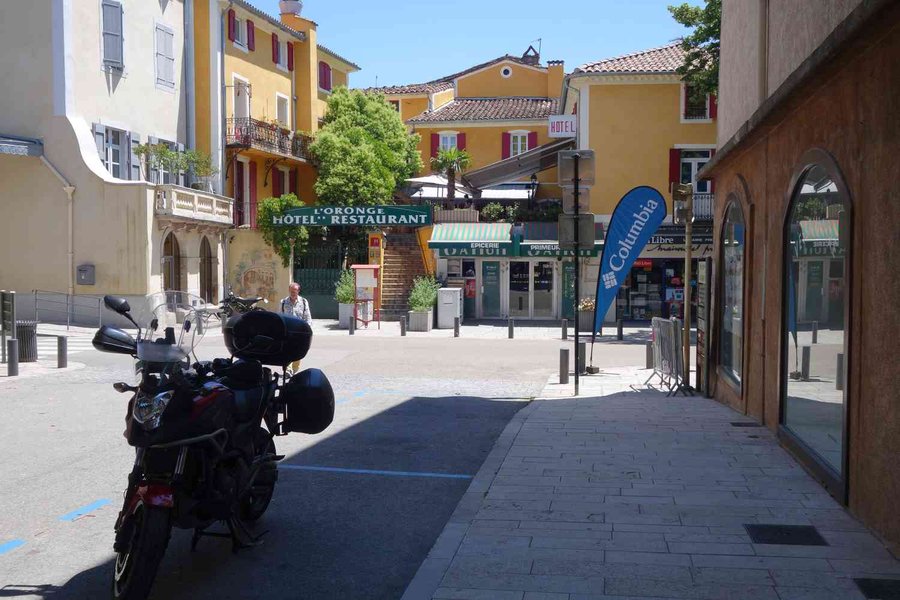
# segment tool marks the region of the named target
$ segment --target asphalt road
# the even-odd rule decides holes
[[[203,539],[196,553],[189,552],[190,532],[174,531],[152,595],[157,599],[244,598],[398,598],[432,545],[500,432],[515,412],[539,392],[557,364],[559,341],[318,337],[304,366],[324,368],[335,388],[338,402],[335,424],[320,436],[293,435],[275,441],[286,456],[273,503],[255,531],[266,531],[263,546],[233,554],[227,540]],[[112,529],[133,454],[121,435],[127,397],[113,392],[110,383],[128,377],[130,358],[86,351],[69,359],[86,365],[77,371],[0,384],[0,598],[102,598],[108,596],[112,569]],[[201,359],[224,354],[221,338],[206,338],[200,349]],[[339,469],[382,471],[390,473],[347,472]]]

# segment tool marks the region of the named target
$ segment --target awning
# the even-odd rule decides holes
[[[4,154],[20,156],[29,156],[38,157],[43,155],[43,145],[39,140],[6,135],[0,134],[0,154]]]
[[[556,223],[527,222],[523,224],[523,239],[514,242],[511,235],[512,225],[508,223],[449,223],[435,225],[428,244],[431,249],[437,251],[441,257],[554,257],[552,258],[574,256],[574,250],[560,250],[558,240]],[[602,249],[602,226],[598,224],[598,231],[594,249],[581,251],[580,256],[598,256]]]
[[[558,160],[557,155],[560,151],[574,148],[575,140],[571,138],[554,141],[535,148],[519,155],[505,159],[475,170],[464,173],[463,178],[467,186],[481,189],[490,186],[515,180],[557,166]]]
[[[445,223],[435,225],[429,243],[438,242],[510,242],[511,223]]]
[[[811,242],[816,241],[837,243],[839,238],[839,220],[804,220],[799,222],[801,233],[801,237],[804,242]]]

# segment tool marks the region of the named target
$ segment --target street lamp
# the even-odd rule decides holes
[[[693,210],[693,184],[676,184],[672,192],[673,197],[674,213],[673,218],[676,225],[683,225],[685,229],[685,250],[684,287],[683,358],[683,381],[686,388],[690,388],[690,357],[691,305],[691,283],[692,271],[691,267],[692,257],[692,224],[694,219]]]
[[[536,194],[536,190],[538,185],[538,180],[537,175],[533,173],[530,178],[530,200],[534,201],[533,200]]]

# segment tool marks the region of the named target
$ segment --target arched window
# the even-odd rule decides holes
[[[324,61],[319,61],[319,88],[325,91],[332,91],[332,69],[330,65]]]
[[[791,441],[799,441],[798,448],[812,459],[811,463],[829,488],[841,498],[846,494],[846,449],[847,327],[846,318],[848,314],[851,223],[851,207],[847,190],[831,157],[823,151],[815,150],[806,155],[802,168],[796,177],[784,232],[783,308],[782,399],[781,423]]]
[[[721,332],[719,347],[719,365],[726,374],[740,384],[742,376],[743,336],[743,295],[745,244],[745,226],[743,214],[738,199],[731,195],[725,214],[722,236],[722,274]]]
[[[200,283],[200,296],[208,303],[212,303],[216,301],[217,294],[215,278],[215,262],[210,244],[207,237],[204,236],[201,242],[200,249],[200,263],[199,267]]]
[[[163,287],[164,291],[182,291],[181,253],[179,244],[173,232],[166,236],[163,246],[162,266],[163,282]]]

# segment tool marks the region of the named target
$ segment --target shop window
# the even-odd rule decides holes
[[[783,307],[782,338],[783,347],[781,376],[782,384],[781,423],[789,441],[794,443],[833,493],[843,498],[846,493],[846,455],[847,322],[850,283],[849,279],[851,208],[845,187],[831,158],[822,151],[812,151],[794,187],[784,233]]]
[[[733,196],[726,210],[722,235],[722,298],[721,331],[719,350],[719,365],[726,374],[740,384],[742,377],[743,335],[743,296],[745,237],[745,225],[741,208],[737,200]]]

